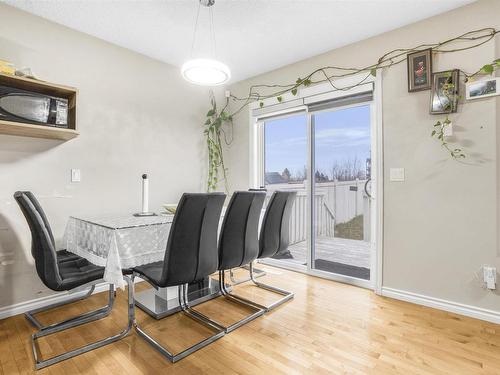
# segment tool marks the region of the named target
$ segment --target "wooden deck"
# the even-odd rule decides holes
[[[370,268],[370,243],[368,242],[341,238],[323,237],[318,237],[316,241],[316,245],[315,249],[316,253],[316,259],[322,259],[328,261],[359,267]],[[307,256],[307,245],[305,240],[289,246],[289,249],[293,256],[293,259],[286,259],[286,261],[302,264],[306,264]]]

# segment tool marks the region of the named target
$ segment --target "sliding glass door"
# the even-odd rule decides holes
[[[360,100],[329,103],[313,106],[303,106],[303,111],[280,115],[271,115],[258,121],[261,162],[259,179],[268,192],[268,199],[274,190],[292,190],[298,192],[292,211],[289,230],[290,236],[290,245],[287,251],[276,255],[269,263],[368,287],[373,285],[374,242],[374,202],[371,192],[373,174],[372,169],[372,131],[374,120],[372,96]]]
[[[312,256],[311,268],[325,272],[366,280],[370,280],[371,249],[370,241],[371,201],[370,192],[371,180],[371,126],[370,105],[365,104],[342,108],[335,108],[311,113],[313,140],[312,157],[314,175],[312,189],[314,193],[313,207]]]
[[[274,260],[292,267],[306,268],[308,260],[307,231],[307,211],[308,197],[306,184],[308,172],[307,166],[308,162],[308,119],[306,113],[300,113],[281,117],[268,119],[263,123],[264,131],[264,186],[268,192],[266,203],[274,190],[290,190],[297,191],[297,196],[292,211],[290,227],[291,245],[288,251],[274,256]]]

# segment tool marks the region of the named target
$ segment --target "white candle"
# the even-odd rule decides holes
[[[147,174],[143,174],[142,177],[142,213],[148,213],[149,209],[149,200],[148,193],[149,187]]]

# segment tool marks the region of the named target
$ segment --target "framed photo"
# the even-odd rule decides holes
[[[468,82],[466,85],[466,99],[469,100],[477,99],[499,95],[500,95],[500,78],[492,78],[473,82]]]
[[[443,114],[456,112],[457,108],[459,91],[459,69],[434,73],[432,73],[432,84],[430,100],[430,114]]]
[[[412,92],[430,89],[431,87],[432,63],[432,49],[428,49],[416,52],[407,55],[408,81],[408,92]]]

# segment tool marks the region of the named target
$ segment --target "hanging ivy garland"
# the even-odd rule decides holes
[[[283,95],[289,93],[294,96],[298,93],[299,88],[321,83],[328,82],[334,90],[349,90],[362,84],[371,76],[376,76],[378,70],[391,67],[406,61],[406,55],[413,52],[431,48],[433,53],[438,54],[452,53],[476,48],[493,39],[500,31],[493,28],[485,28],[471,31],[441,42],[429,44],[423,44],[410,48],[398,48],[384,54],[374,63],[361,68],[334,66],[327,66],[318,68],[302,78],[297,78],[294,83],[284,84],[264,84],[252,85],[249,89],[247,96],[241,97],[230,95],[223,108],[219,111],[213,94],[211,94],[211,107],[206,116],[204,133],[207,139],[208,155],[209,162],[208,169],[207,190],[212,191],[216,189],[219,182],[223,180],[227,191],[227,170],[224,163],[222,140],[228,145],[232,142],[232,136],[229,140],[223,127],[226,123],[232,130],[233,118],[251,103],[259,102],[260,108],[264,106],[264,99],[275,98],[278,103],[283,101]],[[462,149],[452,147],[445,139],[444,130],[451,122],[447,115],[444,120],[435,123],[431,136],[437,138],[453,159],[460,159],[466,156]],[[471,73],[460,70],[460,79],[467,81],[481,75],[488,75],[493,74],[495,70],[500,68],[500,58],[485,65],[475,72]],[[363,73],[367,74],[353,85],[342,87],[337,86],[333,81],[337,79],[357,75]],[[451,85],[443,93],[449,97],[451,103],[460,98]],[[228,109],[230,99],[233,103],[237,103],[236,110],[230,113]],[[453,48],[452,44],[461,44]]]
[[[211,94],[211,108],[206,115],[206,120],[204,124],[205,128],[204,133],[207,141],[208,157],[208,167],[207,190],[208,192],[216,190],[218,184],[221,179],[224,181],[226,191],[228,191],[227,182],[227,170],[224,163],[222,141],[223,139],[227,146],[232,142],[232,138],[228,139],[222,126],[224,123],[231,122],[232,127],[232,116],[228,114],[226,110],[230,100],[226,100],[226,104],[222,110],[218,112],[215,98],[212,92]]]

